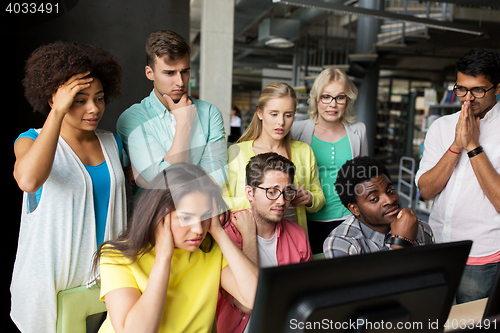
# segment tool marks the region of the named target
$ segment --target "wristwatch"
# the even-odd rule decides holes
[[[401,246],[406,248],[407,247],[412,247],[414,246],[413,241],[405,237],[397,235],[391,235],[390,239],[389,240],[389,244]]]

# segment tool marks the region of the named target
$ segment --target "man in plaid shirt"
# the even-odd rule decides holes
[[[351,213],[343,223],[333,230],[325,241],[323,247],[325,257],[330,258],[424,245],[434,243],[433,233],[429,225],[417,218],[414,211],[407,208],[401,209],[400,199],[393,185],[387,168],[375,159],[364,156],[347,161],[339,170],[335,186],[342,203]]]

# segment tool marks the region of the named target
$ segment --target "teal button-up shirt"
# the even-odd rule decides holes
[[[153,90],[148,97],[144,98],[141,102],[133,105],[122,113],[117,122],[117,132],[123,143],[132,165],[146,181],[150,181],[162,170],[170,166],[163,159],[172,145],[174,136],[172,130],[174,125],[168,111],[158,98]],[[224,126],[222,116],[218,108],[207,102],[190,98],[197,109],[197,115],[192,124],[189,140],[189,163],[201,166],[205,171],[211,175],[221,187],[227,179],[227,149]]]

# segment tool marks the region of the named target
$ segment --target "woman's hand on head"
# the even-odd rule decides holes
[[[89,87],[90,83],[93,79],[92,77],[86,77],[91,73],[89,72],[82,73],[76,74],[71,77],[65,83],[58,87],[57,91],[53,94],[50,102],[49,103],[53,111],[62,113],[64,115],[68,112],[73,103],[76,96],[80,91]]]
[[[215,236],[217,232],[223,231],[223,229],[220,221],[220,217],[218,213],[218,207],[215,199],[213,199],[213,206],[211,215],[211,221],[210,226],[208,231],[209,231],[212,236]]]
[[[155,258],[160,259],[170,260],[172,258],[174,250],[174,242],[171,230],[171,214],[169,213],[160,222],[156,228],[155,233]]]

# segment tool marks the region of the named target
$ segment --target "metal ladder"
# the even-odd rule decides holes
[[[413,201],[414,187],[414,181],[415,173],[414,175],[415,165],[415,158],[403,156],[400,158],[398,178],[399,176],[398,188],[397,193],[398,191],[399,196],[404,198],[408,200],[408,208],[412,208]],[[409,174],[410,178],[410,183],[403,179],[403,174]],[[403,186],[410,190],[408,193],[402,190]],[[405,162],[407,162],[407,166],[405,166]],[[408,169],[408,162],[410,166]]]

